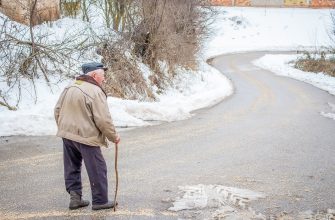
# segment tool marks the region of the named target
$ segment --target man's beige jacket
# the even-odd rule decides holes
[[[54,110],[54,114],[58,129],[57,136],[68,139],[91,146],[103,146],[107,147],[108,145],[106,138],[110,141],[115,142],[116,140],[116,134],[112,119],[108,108],[106,96],[102,89],[98,86],[88,82],[77,80],[74,85],[66,87],[59,99]]]

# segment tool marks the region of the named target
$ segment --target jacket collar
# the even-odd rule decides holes
[[[81,75],[77,77],[76,76],[76,80],[84,81],[95,85],[99,87],[102,90],[106,97],[107,99],[107,95],[103,88],[98,84],[94,78],[88,75]]]

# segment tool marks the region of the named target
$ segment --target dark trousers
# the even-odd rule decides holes
[[[82,165],[82,160],[84,161],[90,182],[92,197],[92,205],[104,204],[108,202],[108,191],[107,170],[106,163],[101,152],[100,147],[96,147],[83,144],[67,139],[63,138],[63,148],[64,168],[64,172],[65,184],[67,192],[74,191],[82,195],[81,169]]]

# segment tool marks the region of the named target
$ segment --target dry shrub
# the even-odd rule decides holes
[[[62,0],[61,3],[61,9],[64,16],[69,17],[75,17],[79,14],[81,7],[81,0]],[[83,2],[85,2],[84,0]]]
[[[109,95],[116,97],[127,99],[137,99],[145,101],[151,101],[156,99],[151,89],[148,85],[142,74],[139,69],[135,61],[130,59],[126,55],[125,45],[124,47],[125,42],[121,39],[120,41],[113,43],[104,43],[102,47],[99,50],[99,52],[103,57],[102,63],[103,61],[109,68],[106,77],[105,89]]]
[[[319,57],[316,58],[315,54],[314,56],[307,52],[305,52],[305,57],[299,59],[295,62],[294,67],[303,71],[309,72],[318,73],[322,72],[328,75],[335,77],[335,59],[326,59],[325,57],[325,53],[321,51]]]
[[[317,73],[322,72],[334,77],[335,77],[335,60],[330,60],[312,59],[300,59],[295,63],[295,67],[299,69],[304,71]]]
[[[134,29],[135,30],[132,34],[132,39],[135,43],[134,52],[137,56],[141,57],[144,63],[148,64],[156,73],[151,80],[159,87],[163,87],[165,80],[173,77],[175,68],[179,66],[186,68],[195,69],[197,68],[196,54],[200,49],[203,38],[206,37],[208,32],[207,27],[208,21],[212,12],[209,8],[204,7],[204,1],[196,0],[150,0],[152,1],[143,0],[138,3],[139,10],[137,15],[139,22]],[[167,77],[160,71],[159,64],[160,61],[164,61],[168,64],[169,70],[169,76]]]

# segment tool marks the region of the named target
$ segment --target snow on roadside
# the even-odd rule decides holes
[[[35,100],[35,96],[33,87],[32,83],[26,80],[22,80],[22,94],[20,106],[17,111],[10,111],[3,107],[0,107],[0,119],[1,123],[0,132],[0,136],[19,135],[45,135],[50,134],[55,131],[56,126],[54,122],[50,123],[53,119],[53,108],[57,101],[60,94],[62,90],[69,82],[63,82],[56,85],[54,84],[52,87],[53,92],[51,93],[50,89],[45,83],[44,79],[39,79],[35,81],[36,89],[36,93],[38,97],[38,100]],[[18,90],[11,91],[11,95],[15,97],[18,96]],[[4,82],[0,82],[0,90],[3,85],[4,87]]]
[[[166,90],[163,94],[158,95],[159,102],[142,102],[135,100],[124,100],[112,97],[108,97],[108,103],[114,122],[117,127],[129,127],[146,126],[151,125],[151,121],[167,121],[167,122],[186,119],[192,116],[191,111],[201,108],[213,105],[220,101],[232,93],[232,86],[229,80],[215,69],[202,61],[200,71],[196,72],[191,72],[181,69],[172,86]],[[19,135],[53,135],[57,132],[53,114],[53,109],[63,88],[72,81],[68,80],[53,88],[53,94],[50,94],[49,88],[45,84],[42,79],[36,82],[37,86],[38,102],[32,105],[34,96],[26,93],[22,103],[17,111],[10,111],[2,107],[0,109],[0,119],[1,123],[0,132],[0,136]]]
[[[289,63],[298,59],[300,55],[275,54],[268,54],[252,62],[257,66],[269,70],[275,74],[288,77],[303,81],[328,92],[333,95],[335,95],[335,78],[330,76],[323,73],[311,73],[302,71],[293,67],[294,63]]]
[[[158,96],[159,101],[155,102],[142,102],[135,100],[123,100],[112,97],[107,98],[116,125],[121,126],[139,126],[125,123],[124,124],[122,115],[136,118],[141,125],[149,125],[151,121],[164,121],[168,122],[186,119],[192,116],[191,111],[213,105],[217,103],[226,97],[232,94],[233,88],[229,80],[215,69],[204,62],[201,62],[201,71],[195,72],[180,70],[173,82],[173,86],[169,88],[162,94]]]

